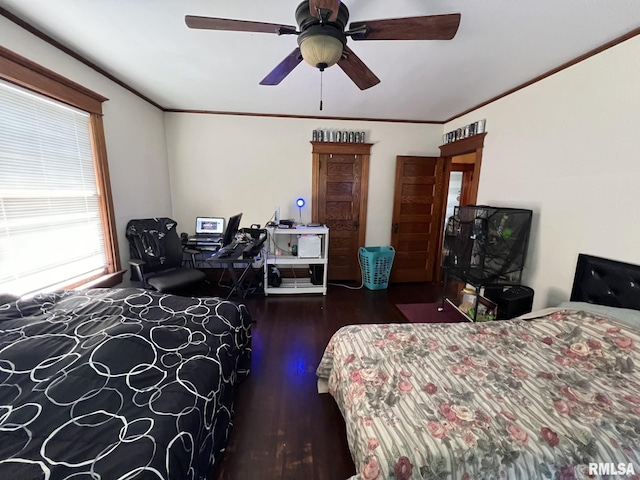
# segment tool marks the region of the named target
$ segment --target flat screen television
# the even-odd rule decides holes
[[[239,229],[240,223],[242,217],[242,213],[240,213],[230,217],[227,224],[222,241],[222,246],[224,247],[232,244]]]

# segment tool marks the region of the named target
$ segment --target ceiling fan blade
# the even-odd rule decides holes
[[[299,48],[296,48],[275,67],[260,83],[260,85],[279,85],[283,79],[292,72],[295,67],[302,61],[302,56]]]
[[[343,57],[338,61],[338,65],[361,90],[364,90],[374,86],[380,83],[380,79],[375,75],[349,47],[345,45],[343,52]]]
[[[309,9],[312,15],[317,16],[319,11],[323,10],[327,10],[332,11],[328,19],[329,22],[334,22],[336,21],[340,5],[340,0],[309,0]]]
[[[458,13],[454,14],[450,14],[427,16],[356,22],[350,23],[349,30],[355,30],[359,27],[366,26],[366,33],[352,35],[353,40],[449,40],[454,37],[459,27],[461,15]]]
[[[224,30],[229,31],[254,32],[279,34],[292,32],[296,32],[296,27],[292,26],[268,23],[247,21],[219,18],[186,15],[185,22],[189,28],[196,29]]]

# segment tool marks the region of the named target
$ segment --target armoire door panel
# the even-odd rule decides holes
[[[329,182],[327,185],[326,192],[328,196],[333,196],[348,197],[350,198],[352,193],[353,187],[353,182],[341,182],[335,181],[337,182]]]
[[[398,229],[400,234],[430,234],[432,227],[431,216],[426,216],[427,220],[424,221],[404,222],[398,224]]]
[[[432,215],[434,198],[430,196],[431,200],[430,201],[426,200],[420,203],[403,203],[400,208],[400,214],[404,216],[423,217],[431,217]],[[410,221],[415,221],[415,219],[411,217]]]
[[[423,185],[428,187],[429,185],[433,185],[434,179],[432,178],[421,176],[417,176],[419,177],[407,177],[403,179],[403,185],[409,186],[414,185]]]
[[[354,166],[346,156],[334,156],[326,159],[327,178],[337,177],[350,178],[355,177],[354,170]]]
[[[339,200],[341,201],[327,201],[326,206],[326,218],[332,220],[351,220],[353,213],[353,202],[351,201]],[[340,222],[339,224],[341,227],[342,225]]]
[[[324,221],[321,223],[326,223],[326,221],[331,221],[332,227],[335,234],[335,239],[343,232],[348,232],[347,234],[351,239],[353,227],[352,220],[346,220],[330,218],[328,215],[324,215]],[[334,236],[330,237],[334,239]]]
[[[413,184],[403,183],[401,196],[417,196],[421,197],[427,195],[433,196],[434,185],[428,183],[422,182]]]
[[[394,258],[393,266],[394,270],[396,267],[403,270],[411,270],[415,269],[415,264],[426,264],[428,259],[427,253],[415,253],[405,252],[397,253]]]
[[[432,169],[430,165],[413,163],[406,163],[403,173],[403,176],[408,178],[415,177],[432,177]]]
[[[417,252],[428,252],[430,247],[429,243],[430,237],[429,235],[415,235],[408,238],[406,238],[400,241],[398,247],[401,251],[405,251],[414,254]]]

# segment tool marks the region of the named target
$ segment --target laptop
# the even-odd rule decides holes
[[[198,245],[217,245],[221,244],[224,228],[225,219],[218,217],[196,217],[195,235],[189,237],[188,239],[189,243],[194,243]]]

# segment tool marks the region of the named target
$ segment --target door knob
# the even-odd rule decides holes
[[[357,230],[359,226],[359,222],[356,220],[357,221],[353,221],[353,224],[354,230]]]
[[[397,234],[399,229],[399,224],[397,223],[395,223],[393,227],[394,233]]]

